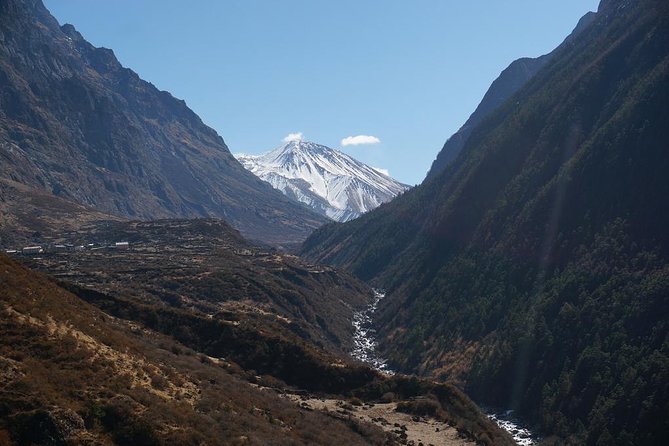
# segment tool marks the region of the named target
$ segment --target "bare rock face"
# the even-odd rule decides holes
[[[60,26],[39,1],[7,0],[0,5],[0,178],[17,182],[113,215],[143,219],[210,216],[225,218],[248,237],[278,244],[298,241],[326,220],[304,207],[289,200],[245,170],[230,153],[222,138],[180,100],[144,81],[135,72],[121,66],[110,49],[92,47],[71,25]]]

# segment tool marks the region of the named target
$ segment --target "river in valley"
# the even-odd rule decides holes
[[[515,418],[512,410],[507,410],[505,411],[486,411],[487,416],[494,421],[503,429],[510,433],[518,445],[523,446],[529,446],[536,445],[538,439],[534,436],[530,430],[523,426],[522,421]]]
[[[395,374],[387,365],[387,361],[379,356],[377,350],[376,330],[373,328],[372,317],[378,307],[379,302],[385,297],[385,293],[378,290],[374,290],[374,298],[372,302],[368,307],[361,311],[354,313],[353,320],[353,325],[355,329],[353,340],[354,342],[354,348],[351,354],[355,359],[368,364],[379,371],[390,374]]]
[[[378,344],[376,337],[376,331],[373,326],[373,316],[377,309],[380,301],[385,297],[385,292],[378,290],[374,290],[374,299],[364,310],[354,313],[353,320],[353,325],[355,329],[353,340],[354,342],[354,348],[351,354],[354,358],[365,363],[382,372],[389,374],[395,374],[389,367],[386,360],[379,355],[377,350]],[[523,446],[531,446],[537,444],[536,437],[526,428],[522,424],[522,422],[515,418],[512,411],[487,411],[488,417],[494,421],[502,428],[511,434],[518,445]]]

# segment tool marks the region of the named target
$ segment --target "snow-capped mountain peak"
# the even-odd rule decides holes
[[[268,153],[257,156],[239,154],[235,155],[246,168],[281,191],[289,197],[306,204],[324,215],[338,221],[348,221],[390,200],[410,187],[391,178],[380,169],[369,166],[340,151],[312,142],[301,140],[291,140],[282,146]]]

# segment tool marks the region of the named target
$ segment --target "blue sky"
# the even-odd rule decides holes
[[[232,152],[261,153],[277,147],[288,133],[302,132],[306,139],[340,149],[373,166],[388,169],[393,176],[407,184],[419,184],[446,139],[466,120],[496,76],[516,57],[544,55],[561,42],[585,12],[597,9],[597,0],[412,0],[188,0],[116,0],[107,2],[86,0],[44,0],[47,7],[61,23],[71,23],[94,45],[112,48],[121,62],[155,85],[182,99],[225,139]],[[380,143],[341,146],[343,138],[359,135],[375,136]]]

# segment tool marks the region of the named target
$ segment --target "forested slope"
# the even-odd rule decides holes
[[[384,351],[400,370],[461,379],[467,390],[480,401],[520,410],[550,437],[575,444],[658,444],[668,436],[669,368],[667,322],[669,311],[669,211],[666,199],[669,193],[669,116],[665,110],[669,100],[669,4],[650,0],[634,2],[610,0],[601,3],[597,16],[574,45],[561,50],[524,88],[475,128],[459,156],[440,175],[354,222],[324,227],[306,241],[302,252],[311,258],[347,267],[359,276],[389,290],[378,321]]]
[[[492,83],[476,109],[459,130],[448,139],[434,161],[427,175],[427,179],[433,178],[443,171],[457,156],[465,145],[472,132],[481,122],[522,88],[553,56],[557,52],[567,46],[573,45],[580,34],[593,20],[595,13],[589,12],[581,18],[573,31],[558,48],[547,54],[534,58],[521,58],[514,61],[504,70],[500,74]]]

